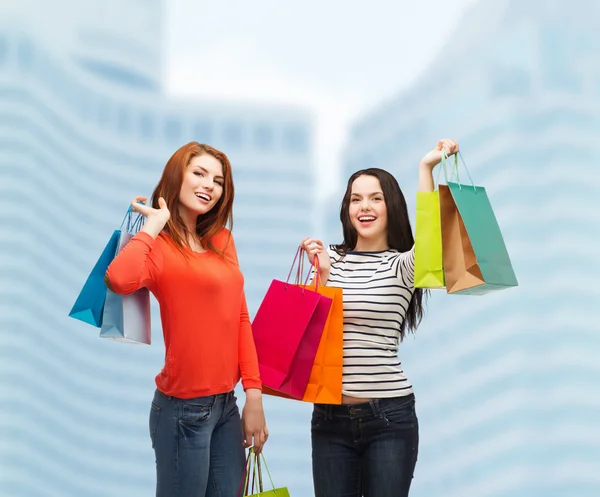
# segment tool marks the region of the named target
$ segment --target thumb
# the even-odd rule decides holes
[[[163,197],[159,197],[158,202],[158,206],[159,204],[160,209],[165,209],[167,206],[166,202]]]

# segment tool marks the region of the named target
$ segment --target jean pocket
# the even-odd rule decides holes
[[[155,446],[156,434],[161,413],[161,407],[156,404],[152,401],[151,408],[149,418],[149,429],[152,447],[153,449]]]
[[[183,406],[182,415],[179,423],[191,426],[201,426],[209,421],[212,410],[212,406],[208,406],[188,404]]]
[[[407,402],[392,406],[382,411],[382,415],[387,425],[393,425],[405,428],[413,428],[416,424],[416,420],[415,403],[413,399]]]

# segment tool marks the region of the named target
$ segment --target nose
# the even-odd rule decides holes
[[[212,191],[214,188],[214,181],[212,177],[204,177],[202,183],[203,188],[204,188],[209,191]]]

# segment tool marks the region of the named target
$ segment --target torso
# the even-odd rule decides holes
[[[401,327],[414,291],[414,251],[402,253],[394,250],[375,252],[349,252],[343,257],[330,250],[331,270],[327,285],[342,288],[344,304],[344,327],[343,404],[363,403],[376,398],[388,398],[413,394],[412,387],[404,373],[398,354]]]

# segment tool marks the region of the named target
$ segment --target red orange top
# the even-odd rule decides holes
[[[213,238],[214,245],[225,252],[227,259],[211,252],[198,253],[186,248],[184,256],[165,233],[155,239],[145,232],[140,232],[131,239],[109,266],[107,276],[111,287],[117,294],[128,294],[146,286],[159,302],[166,351],[164,368],[156,377],[157,388],[165,394],[181,398],[189,398],[219,394],[231,391],[241,378],[244,389],[253,388],[261,389],[257,356],[243,287],[244,279],[239,267],[233,238],[226,228]]]

